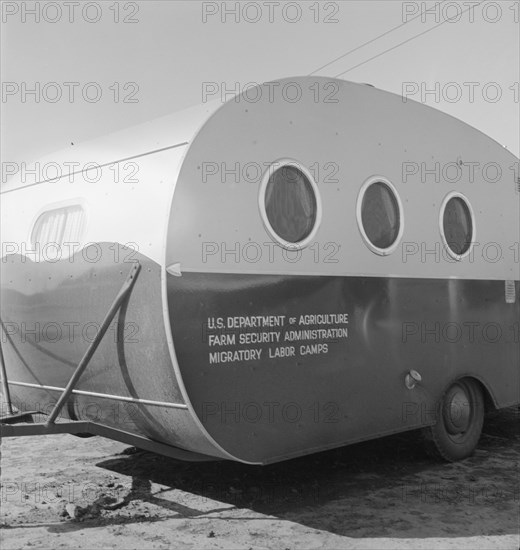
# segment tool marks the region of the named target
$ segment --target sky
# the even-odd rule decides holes
[[[276,2],[207,2],[175,0],[132,2],[110,0],[93,2],[2,2],[1,47],[2,102],[1,107],[1,146],[2,166],[7,162],[28,163],[60,149],[203,102],[203,88],[241,90],[249,83],[310,74],[364,82],[427,104],[448,113],[481,130],[519,156],[520,31],[518,1],[484,2],[416,2],[365,0]]]

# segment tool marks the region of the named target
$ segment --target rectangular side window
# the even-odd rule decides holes
[[[31,236],[31,243],[34,247],[37,243],[41,247],[51,243],[61,247],[64,243],[78,243],[81,241],[85,218],[85,214],[83,208],[79,205],[72,205],[47,211],[41,214],[38,218],[34,226]]]

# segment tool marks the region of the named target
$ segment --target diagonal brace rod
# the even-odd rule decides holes
[[[2,379],[2,390],[4,398],[7,408],[7,413],[9,416],[13,416],[13,411],[10,394],[8,383],[7,376],[6,368],[3,354],[1,342],[0,343],[0,368]],[[2,328],[3,330],[3,323]]]
[[[117,311],[133,286],[141,267],[140,263],[136,262],[132,268],[106,315],[95,338],[90,344],[68,383],[47,419],[46,426],[53,424],[60,412],[63,406],[70,396],[76,384],[86,368],[112,321]]]

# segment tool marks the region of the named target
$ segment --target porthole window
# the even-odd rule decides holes
[[[302,248],[310,242],[316,233],[321,219],[321,203],[317,187],[310,172],[297,162],[287,160],[275,163],[268,169],[263,179],[259,196],[259,206],[264,225],[274,240],[286,248]]]
[[[398,245],[404,229],[404,223],[400,199],[395,188],[386,178],[376,176],[368,179],[363,185],[358,196],[357,209],[358,226],[367,245],[373,252],[382,255],[390,254]]]
[[[473,213],[470,205],[466,197],[459,193],[451,193],[445,198],[441,207],[440,220],[441,235],[445,246],[448,252],[454,259],[461,259],[469,253],[471,245],[475,238],[475,230]]]

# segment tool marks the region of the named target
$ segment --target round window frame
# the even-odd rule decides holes
[[[399,245],[403,235],[405,226],[404,212],[402,202],[399,194],[396,188],[388,178],[378,175],[374,175],[365,180],[360,189],[358,196],[356,208],[356,213],[358,228],[365,243],[371,251],[381,256],[387,256],[393,253]],[[393,243],[388,248],[381,248],[374,245],[368,236],[364,227],[362,217],[362,205],[365,194],[368,188],[375,183],[381,183],[387,186],[392,193],[398,207],[399,221],[399,229],[396,237]]]
[[[268,166],[262,177],[258,197],[258,203],[261,217],[263,224],[271,239],[287,250],[300,250],[308,246],[314,239],[319,229],[322,219],[322,203],[320,193],[317,185],[311,173],[304,165],[293,159],[285,158],[273,162]],[[284,168],[286,165],[297,169],[305,176],[310,183],[314,196],[316,204],[316,213],[313,227],[307,236],[300,241],[296,242],[287,241],[280,236],[272,226],[268,218],[266,208],[265,199],[268,182],[272,175],[277,171]]]
[[[441,204],[439,215],[439,229],[441,238],[445,249],[452,258],[458,261],[460,261],[470,254],[476,241],[476,228],[474,212],[471,203],[465,195],[459,192],[453,191],[446,195]],[[468,249],[462,254],[458,254],[454,252],[447,241],[444,230],[444,215],[448,202],[453,198],[460,198],[466,206],[469,212],[471,220],[472,231],[470,243]]]

